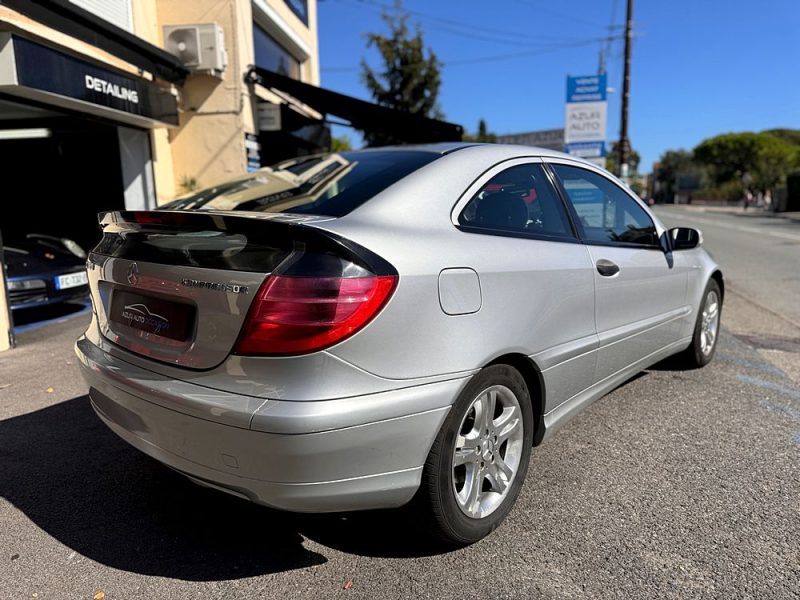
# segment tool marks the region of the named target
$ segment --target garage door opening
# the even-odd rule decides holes
[[[23,241],[28,234],[42,234],[70,238],[84,248],[89,248],[98,242],[97,211],[124,208],[118,137],[116,127],[84,123],[71,119],[60,119],[52,122],[41,123],[21,129],[4,128],[2,133],[12,139],[0,137],[0,162],[3,166],[4,202],[0,204],[0,224],[5,244],[10,245]]]
[[[100,239],[97,216],[101,211],[149,208],[155,204],[148,132],[74,114],[68,114],[39,105],[31,105],[0,97],[0,163],[3,169],[3,201],[0,205],[0,232],[4,249],[3,256],[9,288],[8,296],[15,325],[59,315],[58,307],[62,305],[67,314],[72,310],[66,303],[86,298],[84,256]]]

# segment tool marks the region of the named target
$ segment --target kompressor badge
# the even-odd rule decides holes
[[[195,288],[200,288],[220,291],[238,294],[245,294],[249,293],[248,286],[227,283],[203,281],[185,278],[181,280],[181,284],[186,287]]]

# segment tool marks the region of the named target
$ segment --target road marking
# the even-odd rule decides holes
[[[765,380],[745,375],[738,375],[736,378],[745,383],[757,386],[784,394],[799,401],[800,399],[800,390]],[[795,419],[800,420],[800,411],[791,407],[787,407],[778,405],[774,405],[768,402],[763,402],[760,404],[769,410],[773,410],[777,412],[781,412]]]
[[[720,361],[736,364],[748,368],[765,372],[779,377],[784,379],[788,379],[787,375],[780,369],[765,362],[758,362],[745,359],[724,353],[717,352],[716,359]]]
[[[683,214],[688,221],[706,225],[728,229],[742,232],[753,233],[800,242],[800,235],[795,235],[788,233],[772,231],[765,229],[761,229],[749,226],[732,224],[721,221],[711,220],[700,217],[700,219],[690,212],[680,209],[669,209],[665,212],[679,212]]]

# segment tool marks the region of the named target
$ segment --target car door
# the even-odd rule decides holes
[[[593,384],[597,343],[595,328],[593,266],[587,249],[579,240],[566,208],[541,160],[531,158],[508,161],[490,170],[467,191],[463,202],[454,208],[454,223],[464,234],[464,244],[473,260],[470,264],[480,275],[480,285],[483,301],[479,316],[485,345],[508,352],[523,351],[533,359],[542,372],[546,391],[546,412],[586,389]]]
[[[684,258],[665,251],[660,241],[661,233],[647,211],[633,195],[605,175],[574,163],[553,161],[550,165],[559,183],[580,235],[589,250],[594,267],[595,297],[595,314],[599,343],[595,374],[596,381],[601,381],[655,353],[677,340],[679,333],[679,322],[690,310],[686,303],[687,271]]]

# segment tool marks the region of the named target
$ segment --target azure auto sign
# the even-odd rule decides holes
[[[565,152],[581,157],[602,166],[606,152],[605,144],[607,128],[607,83],[605,74],[567,78],[567,97],[565,121]]]

